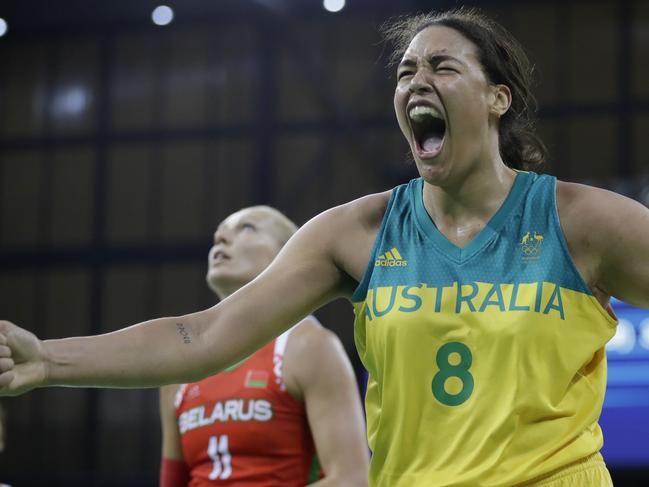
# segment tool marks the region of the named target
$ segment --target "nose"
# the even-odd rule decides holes
[[[426,74],[422,69],[418,69],[410,81],[409,90],[413,93],[421,94],[424,93],[429,93],[433,91],[433,88],[426,76]]]
[[[231,237],[229,233],[224,229],[219,229],[214,235],[214,245],[224,244],[228,245],[231,241]]]

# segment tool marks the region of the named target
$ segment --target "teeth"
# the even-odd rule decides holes
[[[414,106],[409,112],[409,117],[414,120],[417,121],[430,116],[435,117],[433,118],[443,119],[442,115],[438,112],[435,108],[427,106]]]

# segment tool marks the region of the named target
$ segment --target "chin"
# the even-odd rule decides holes
[[[224,272],[220,272],[212,268],[207,275],[207,281],[211,288],[221,287],[223,284],[232,280],[231,276]]]
[[[422,179],[426,182],[433,185],[441,185],[447,178],[448,172],[439,159],[435,157],[435,160],[419,161],[416,162],[418,172]]]
[[[214,268],[207,276],[207,281],[209,286],[212,290],[221,289],[232,289],[236,290],[242,287],[251,280],[241,276],[240,274],[228,272],[214,272]]]

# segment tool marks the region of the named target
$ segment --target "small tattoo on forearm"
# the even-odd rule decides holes
[[[185,327],[182,323],[178,323],[176,324],[178,332],[182,338],[182,339],[185,344],[190,344],[191,342],[191,338],[189,333],[185,328]]]

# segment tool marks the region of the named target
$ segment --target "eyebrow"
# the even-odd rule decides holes
[[[454,61],[460,64],[465,65],[462,61],[455,57],[451,56],[447,54],[443,54],[439,52],[436,52],[427,57],[427,61],[431,64],[434,64],[449,60],[450,61]],[[399,63],[398,68],[405,67],[411,67],[416,66],[417,62],[414,58],[405,58]]]

